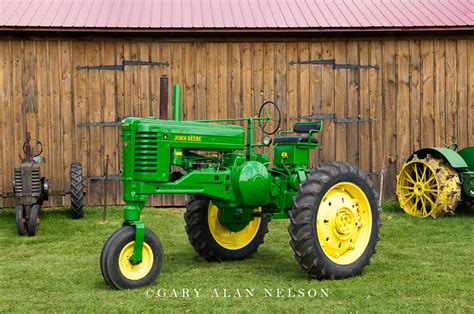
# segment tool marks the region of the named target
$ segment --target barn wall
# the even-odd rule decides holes
[[[394,197],[395,177],[403,161],[413,150],[423,147],[455,142],[461,146],[474,145],[474,37],[450,37],[434,39],[411,38],[345,40],[339,39],[309,40],[216,42],[196,41],[163,41],[39,40],[0,40],[0,193],[12,192],[13,165],[18,164],[26,129],[43,142],[46,161],[43,172],[51,180],[52,190],[69,190],[69,164],[74,161],[82,162],[87,176],[99,176],[104,173],[104,158],[109,155],[109,174],[118,174],[120,165],[120,141],[118,129],[113,127],[78,127],[79,122],[117,121],[126,116],[158,116],[159,79],[162,74],[168,74],[171,83],[183,82],[184,89],[184,119],[224,118],[253,115],[264,100],[274,100],[282,110],[286,124],[291,125],[296,117],[318,114],[335,114],[337,118],[361,118],[361,122],[348,123],[325,119],[325,131],[320,136],[321,147],[314,155],[317,163],[332,160],[346,160],[373,174],[372,178],[378,182],[382,164],[386,166],[384,193],[385,197]],[[378,65],[379,69],[334,69],[328,65],[289,65],[290,60],[335,59],[337,63]],[[77,66],[119,64],[124,60],[169,61],[171,66],[127,66],[122,70],[77,69]],[[88,204],[101,204],[101,181],[91,179],[88,183]],[[121,204],[120,186],[117,181],[110,181],[108,195],[110,204]],[[152,205],[182,204],[182,197],[153,197]],[[68,195],[51,198],[50,205],[68,205]],[[13,198],[2,197],[0,206],[13,206]]]

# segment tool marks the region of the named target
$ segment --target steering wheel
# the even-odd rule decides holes
[[[271,135],[277,132],[280,126],[281,122],[281,112],[278,106],[272,101],[265,101],[260,107],[258,114],[258,118],[268,118],[266,119],[258,120],[258,124],[263,133],[267,135]]]
[[[43,151],[43,146],[41,142],[39,141],[37,141],[34,146],[30,148],[31,150],[31,155],[32,157],[36,157],[40,155]],[[26,156],[27,152],[29,145],[30,145],[28,141],[25,141],[23,145],[23,151]]]

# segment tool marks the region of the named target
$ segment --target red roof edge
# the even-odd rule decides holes
[[[430,32],[434,31],[438,32],[455,31],[474,31],[474,26],[451,26],[429,27],[422,27],[418,26],[414,27],[361,27],[337,28],[333,27],[327,28],[241,28],[185,28],[180,29],[172,28],[114,28],[60,27],[4,27],[0,27],[0,32],[76,32],[99,33],[124,32],[125,33],[197,33],[237,33],[312,33],[333,33],[337,32],[356,33],[387,32]]]

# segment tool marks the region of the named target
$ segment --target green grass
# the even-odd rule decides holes
[[[104,284],[99,267],[99,256],[104,241],[121,224],[122,208],[109,209],[109,223],[100,225],[101,213],[100,208],[87,208],[85,220],[70,220],[65,209],[49,209],[42,212],[40,233],[35,237],[17,236],[13,209],[0,209],[0,312],[53,311],[135,311],[248,312],[292,312],[339,311],[349,312],[412,311],[432,312],[451,311],[474,311],[474,260],[473,237],[474,209],[460,209],[456,216],[434,220],[412,218],[401,212],[396,203],[386,203],[382,217],[383,225],[378,250],[361,276],[345,280],[333,281],[310,280],[295,261],[289,243],[289,236],[286,230],[288,221],[272,221],[266,240],[257,253],[245,261],[218,263],[209,263],[198,257],[188,242],[182,217],[182,210],[147,208],[142,216],[147,226],[159,234],[165,250],[165,266],[157,284],[152,287],[126,291],[113,291]],[[171,289],[195,288],[202,289],[200,297],[180,298],[147,298],[145,294],[160,288]],[[275,297],[277,288],[288,289],[317,289],[318,297]],[[221,295],[225,287],[234,296],[237,289],[254,288],[255,297],[244,298],[211,297],[215,287]],[[274,297],[264,297],[264,288],[273,289]],[[320,297],[322,288],[329,292],[327,297]]]

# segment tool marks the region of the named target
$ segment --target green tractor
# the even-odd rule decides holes
[[[150,194],[189,194],[184,217],[190,243],[199,255],[209,261],[243,260],[253,254],[263,242],[270,219],[289,219],[290,243],[298,263],[313,279],[340,279],[358,275],[369,262],[379,238],[380,220],[380,209],[377,203],[377,194],[367,174],[347,163],[331,162],[316,169],[310,169],[310,152],[319,145],[314,135],[322,130],[322,121],[296,123],[293,128],[294,135],[279,132],[270,150],[274,157],[272,163],[268,154],[255,152],[273,143],[269,136],[265,136],[262,145],[254,142],[257,126],[267,135],[277,134],[281,119],[280,111],[274,103],[268,101],[260,109],[257,117],[199,121],[181,121],[181,85],[173,86],[173,120],[149,118],[126,118],[121,123],[123,146],[123,197],[125,204],[123,226],[112,234],[104,244],[100,258],[101,272],[107,284],[113,289],[128,289],[152,284],[160,274],[163,264],[163,249],[159,239],[139,218]],[[236,121],[246,123],[246,129],[240,125],[235,125]]]
[[[402,167],[397,179],[397,195],[401,208],[408,214],[413,216],[422,218],[431,217],[436,218],[448,214],[453,214],[459,202],[464,201],[471,204],[474,200],[474,147],[467,147],[457,151],[457,145],[453,144],[446,147],[434,148],[424,148],[417,151],[409,157],[407,161]]]

